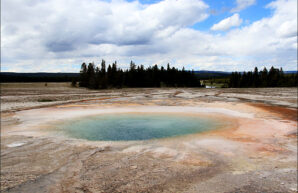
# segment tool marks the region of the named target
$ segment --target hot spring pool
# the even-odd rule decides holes
[[[220,128],[226,125],[228,123],[211,118],[192,116],[177,114],[135,113],[128,113],[124,114],[104,114],[67,121],[61,124],[57,125],[56,129],[60,132],[69,137],[97,141],[118,141],[139,140],[143,140],[163,138],[178,136],[202,132]]]

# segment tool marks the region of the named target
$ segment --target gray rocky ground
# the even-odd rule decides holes
[[[11,84],[1,85],[1,192],[145,192],[185,192],[190,193],[199,192],[246,193],[297,192],[297,88],[235,89],[199,89],[181,88],[143,89],[125,89],[94,91],[79,88],[72,88],[64,83],[48,84],[47,88],[42,84]],[[202,134],[198,134],[170,139],[128,142],[91,142],[75,139],[59,137],[42,133],[37,135],[44,126],[42,114],[52,116],[54,120],[57,112],[67,113],[76,111],[100,109],[127,108],[141,108],[146,106],[162,108],[172,107],[219,108],[224,112],[228,110],[235,112],[254,114],[253,118],[241,118],[236,116],[230,119],[236,123],[238,127]],[[29,128],[30,121],[34,120],[34,115],[40,123],[33,128]],[[42,99],[52,100],[50,102],[38,102]],[[226,114],[218,117],[229,118]]]

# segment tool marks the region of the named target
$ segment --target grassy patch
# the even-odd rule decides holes
[[[214,79],[204,80],[204,84],[207,86],[215,86],[217,88],[223,88],[228,87],[228,79],[226,78],[220,78],[218,79]]]

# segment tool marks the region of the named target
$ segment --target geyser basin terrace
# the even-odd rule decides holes
[[[206,192],[231,193],[274,192],[297,193],[297,140],[296,136],[297,124],[297,110],[293,108],[297,106],[297,89],[263,89],[135,89],[109,90],[96,92],[89,90],[79,94],[76,88],[66,95],[64,87],[50,96],[56,99],[60,97],[64,100],[51,103],[24,102],[24,95],[18,93],[8,101],[2,103],[4,109],[15,109],[1,115],[1,192],[64,192],[139,192],[170,193],[174,192],[189,193]],[[143,115],[144,113],[150,115],[154,114],[168,116],[207,118],[215,119],[216,123],[220,122],[220,129],[150,140],[116,141],[94,141],[78,139],[73,137],[65,137],[65,133],[50,131],[55,126],[61,126],[72,122],[76,123],[88,119],[119,115]],[[28,99],[44,98],[43,94],[36,96],[36,92],[28,91]],[[270,104],[288,105],[288,107],[261,104],[251,100],[265,101]],[[7,90],[6,95],[18,91],[25,92],[21,89]],[[43,93],[48,96],[48,90],[38,90]],[[67,98],[76,99],[78,93],[80,100],[74,101]],[[229,123],[227,127],[222,127],[221,123]],[[48,106],[40,109],[39,105]]]
[[[95,141],[97,140],[106,141],[118,141],[139,140],[143,140],[163,138],[178,136],[202,132],[221,128],[227,126],[229,122],[214,118],[197,115],[189,115],[181,113],[180,114],[174,113],[128,113],[124,114],[117,113],[115,114],[103,114],[94,116],[85,117],[73,120],[69,120],[61,124],[58,124],[56,130],[70,137],[79,138]]]

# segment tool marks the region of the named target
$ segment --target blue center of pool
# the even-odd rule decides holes
[[[99,140],[102,141],[118,141],[139,140],[143,140],[172,137],[202,132],[219,128],[225,125],[227,123],[220,122],[210,118],[204,118],[195,116],[164,114],[150,114],[142,113],[140,114],[130,113],[128,114],[105,114],[73,120],[65,122],[57,127],[59,131],[70,137],[90,140],[95,141]]]

